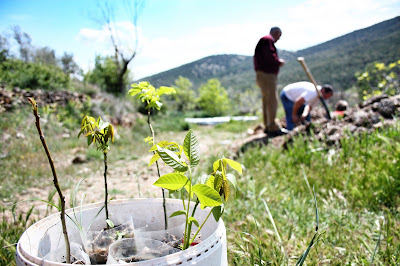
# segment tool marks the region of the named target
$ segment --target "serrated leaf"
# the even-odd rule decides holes
[[[197,196],[201,204],[201,208],[203,209],[206,207],[211,207],[218,206],[222,204],[222,201],[219,194],[213,189],[206,185],[202,184],[197,184],[192,187],[193,192],[197,195]]]
[[[212,208],[212,213],[216,221],[218,222],[224,211],[224,209],[222,205],[221,206],[217,206]]]
[[[219,171],[218,170],[215,174],[214,183],[214,189],[218,192],[219,192],[222,186],[224,178],[221,172]]]
[[[193,217],[189,217],[189,222],[194,223],[198,228],[199,226],[199,224],[197,220]]]
[[[167,149],[164,149],[160,147],[158,147],[157,152],[159,154],[161,158],[164,162],[175,170],[179,171],[180,172],[186,172],[188,168],[185,162],[181,161],[178,156],[173,152]]]
[[[230,190],[228,181],[225,179],[223,179],[223,186],[222,184],[224,196],[225,201],[227,201],[230,195]]]
[[[148,168],[150,166],[157,161],[160,157],[158,153],[155,153],[152,157],[148,165]]]
[[[182,210],[178,211],[177,211],[171,214],[169,217],[170,218],[181,215],[186,215],[186,212]]]
[[[239,173],[242,174],[242,168],[241,164],[235,161],[230,159],[225,158],[222,160]]]
[[[182,174],[178,173],[172,173],[161,176],[153,185],[170,190],[176,190],[180,189],[190,182],[188,178]]]
[[[199,144],[195,135],[192,130],[189,130],[184,140],[184,142],[183,149],[186,156],[189,160],[191,166],[195,166],[198,165],[200,158],[199,148]]]

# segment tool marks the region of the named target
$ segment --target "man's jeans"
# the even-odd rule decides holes
[[[286,117],[286,122],[288,131],[289,130],[293,130],[293,129],[295,126],[292,119],[292,114],[293,110],[294,102],[288,99],[284,91],[282,91],[280,95],[281,100],[285,111]],[[297,112],[297,116],[301,116],[305,107],[304,103],[299,109]],[[306,118],[307,121],[311,121],[311,118],[309,113],[308,116]]]

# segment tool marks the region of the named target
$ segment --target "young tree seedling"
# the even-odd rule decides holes
[[[151,136],[144,140],[152,145],[155,143],[155,134],[153,128],[151,124],[151,110],[153,109],[160,110],[162,105],[163,105],[160,100],[161,95],[165,94],[169,94],[176,93],[175,89],[171,87],[161,86],[158,90],[154,87],[148,82],[141,82],[138,84],[132,84],[131,88],[128,92],[129,95],[134,96],[136,95],[136,98],[141,100],[142,102],[146,103],[146,108],[148,112],[148,116],[147,122],[150,130]],[[165,230],[168,229],[168,222],[166,208],[165,190],[162,187],[163,204],[164,214]],[[155,161],[157,169],[158,177],[161,177],[160,173],[159,166],[157,161],[159,157]],[[155,151],[152,152],[156,155]]]
[[[49,163],[52,171],[53,177],[53,182],[59,196],[61,204],[61,210],[60,215],[63,233],[65,242],[66,250],[66,263],[70,265],[70,244],[66,225],[65,214],[65,197],[64,197],[59,184],[57,175],[53,160],[45,140],[45,138],[42,132],[40,124],[40,116],[38,112],[38,107],[36,101],[32,98],[27,97],[29,101],[32,106],[32,110],[36,120],[35,122],[39,135],[41,141],[48,158]]]
[[[240,174],[242,173],[242,167],[240,163],[223,157],[217,160],[213,164],[213,171],[203,183],[193,184],[192,169],[199,164],[200,159],[199,146],[197,139],[192,130],[189,130],[184,140],[183,147],[174,142],[164,141],[158,143],[152,147],[151,151],[155,150],[160,158],[169,166],[173,168],[174,172],[160,177],[154,184],[155,185],[172,191],[176,191],[180,190],[184,209],[173,213],[170,217],[181,215],[185,215],[185,229],[182,247],[183,251],[191,245],[209,217],[212,213],[217,222],[224,211],[224,205],[230,197],[232,189],[236,189],[236,179],[234,175],[226,173],[228,165]],[[199,203],[202,209],[209,207],[211,208],[209,213],[201,225],[194,217],[196,209]],[[191,238],[191,228],[193,223],[199,228]],[[195,205],[190,215],[190,204],[195,198]],[[185,195],[183,188],[187,191],[187,202],[185,203]],[[183,151],[188,161],[186,162],[181,155]],[[188,173],[188,178],[184,173]],[[151,163],[155,160],[152,158]]]
[[[111,228],[110,227],[111,221],[109,220],[108,205],[107,173],[108,166],[107,161],[107,154],[110,148],[108,144],[110,140],[114,143],[114,130],[113,126],[109,123],[103,121],[100,117],[96,120],[92,117],[86,116],[82,119],[81,128],[78,137],[78,139],[82,133],[87,139],[87,143],[89,147],[92,143],[96,143],[97,149],[103,152],[104,160],[104,175],[105,197],[104,204],[106,216],[107,229]]]

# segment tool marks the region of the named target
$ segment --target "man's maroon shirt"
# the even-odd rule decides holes
[[[278,74],[279,70],[280,63],[276,48],[274,44],[274,38],[270,35],[266,35],[260,39],[255,49],[255,53],[253,58],[254,66],[255,71],[261,71],[267,73],[271,73]]]

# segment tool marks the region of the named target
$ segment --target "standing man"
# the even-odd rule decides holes
[[[263,106],[263,116],[265,128],[265,133],[270,137],[282,135],[287,133],[287,130],[281,128],[275,121],[278,106],[277,89],[277,78],[280,67],[286,62],[278,57],[277,50],[274,44],[276,42],[280,39],[282,33],[280,28],[274,27],[270,29],[270,34],[262,37],[259,41],[255,49],[255,53],[253,58],[254,62],[254,67],[256,74],[256,80],[257,84],[261,90]]]
[[[296,123],[306,120],[311,121],[310,112],[313,106],[319,101],[319,97],[317,92],[313,83],[304,81],[290,84],[284,87],[280,95],[282,103],[284,107],[286,115],[287,130],[292,130],[295,126]],[[322,96],[325,100],[329,98],[333,95],[333,90],[332,86],[328,84],[321,85],[323,86],[318,85],[317,88],[321,93]]]

